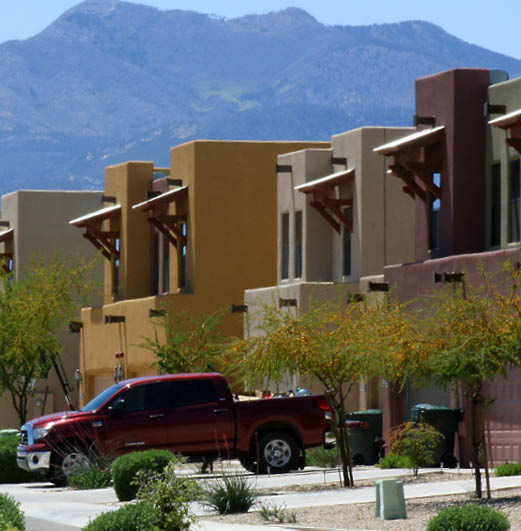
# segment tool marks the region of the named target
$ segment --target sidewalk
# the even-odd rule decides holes
[[[120,505],[112,488],[87,491],[77,491],[55,488],[47,484],[24,484],[20,485],[0,485],[0,491],[8,493],[21,502],[21,507],[27,518],[27,531],[71,531],[80,529],[101,512],[117,509]],[[375,487],[361,487],[353,490],[341,488],[317,492],[288,493],[282,492],[277,494],[277,505],[285,505],[289,510],[301,507],[329,506],[375,502]],[[455,480],[429,483],[417,483],[404,485],[405,499],[474,492],[474,479],[458,480],[456,472],[446,472],[455,476]],[[319,484],[324,483],[324,475],[328,481],[336,471],[324,473],[320,470],[308,470],[299,473],[257,478],[257,488],[275,488],[288,485]],[[297,524],[281,526],[254,526],[226,524],[201,519],[199,529],[206,531],[258,531],[273,527],[281,530],[296,529],[304,529]],[[355,471],[355,481],[363,479],[381,479],[412,474],[409,470],[382,470],[375,468]],[[521,475],[510,477],[491,477],[491,486],[492,490],[521,487]],[[196,515],[206,515],[210,512],[199,503],[194,503],[192,507]],[[273,496],[260,496],[261,501],[273,500]]]

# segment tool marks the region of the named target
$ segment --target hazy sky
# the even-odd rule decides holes
[[[418,19],[430,21],[440,26],[450,33],[469,42],[521,59],[520,25],[521,21],[521,0],[316,0],[222,0],[218,1],[200,0],[130,0],[136,3],[146,4],[163,9],[189,9],[205,13],[212,13],[230,18],[251,13],[263,13],[291,6],[303,8],[320,21],[327,24],[360,25]],[[12,39],[23,39],[38,33],[67,9],[79,3],[77,0],[0,0],[0,42]]]

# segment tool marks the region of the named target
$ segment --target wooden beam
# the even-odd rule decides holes
[[[97,249],[101,251],[105,258],[106,258],[111,261],[111,255],[97,240],[97,239],[90,235],[89,232],[83,233],[83,237],[90,241]]]
[[[506,144],[511,147],[515,149],[521,154],[521,138],[517,137],[510,137],[505,140]]]
[[[410,169],[414,174],[416,176],[421,179],[421,180],[429,191],[438,199],[442,198],[441,197],[441,189],[437,185],[433,183],[432,178],[432,173],[427,169],[423,163],[410,161],[407,165],[407,169]]]
[[[340,225],[329,213],[321,202],[316,201],[312,201],[311,206],[315,208],[331,225],[339,234],[340,232]]]
[[[119,238],[120,234],[120,231],[109,231],[93,230],[89,230],[90,234],[91,234],[96,238],[100,239],[113,238]]]
[[[322,202],[328,206],[347,206],[352,207],[353,201],[352,199],[346,199],[348,198],[343,199],[325,198],[324,198]]]
[[[412,190],[415,195],[419,196],[422,201],[427,202],[427,196],[424,190],[416,183],[414,179],[414,175],[412,171],[405,167],[400,165],[391,165],[389,167],[394,174],[399,177],[404,181],[408,188]]]
[[[177,241],[167,228],[162,224],[155,218],[148,218],[148,221],[162,233],[168,240],[177,250]]]

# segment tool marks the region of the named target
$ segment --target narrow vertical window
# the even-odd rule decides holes
[[[501,165],[498,163],[492,165],[491,172],[491,199],[490,212],[491,216],[490,220],[491,224],[490,229],[490,246],[499,246],[501,242]]]
[[[162,283],[162,292],[165,293],[169,292],[170,288],[170,246],[169,241],[165,238],[163,238],[163,260]]]
[[[509,242],[517,242],[521,240],[520,235],[520,217],[519,219],[520,211],[520,160],[517,159],[510,162],[510,184],[509,188],[510,196],[509,230]]]
[[[179,278],[178,287],[181,288],[186,286],[186,256],[187,248],[184,244],[179,251]],[[187,225],[185,222],[182,227],[182,233],[186,238],[187,232]]]
[[[303,230],[302,215],[302,211],[295,211],[295,224],[294,228],[295,232],[294,238],[295,244],[295,278],[302,278],[302,252]]]
[[[114,258],[113,265],[113,294],[116,298],[119,294],[119,279],[120,259],[118,258]],[[115,242],[115,249],[120,253],[120,239],[116,237]]]
[[[343,227],[343,276],[350,276],[351,274],[351,233],[345,225]],[[343,211],[345,217],[350,221],[352,226],[353,219],[352,212],[352,208],[346,207]]]
[[[152,295],[159,295],[159,239],[160,241],[159,235],[156,229],[152,229],[152,285]]]
[[[281,278],[285,279],[289,278],[289,213],[284,213],[281,217],[281,242],[282,246],[281,253]]]
[[[429,248],[433,250],[439,249],[440,245],[440,208],[441,204],[440,199],[436,198],[431,194],[430,200],[431,208],[430,208],[429,233],[430,237]],[[432,177],[433,183],[439,187],[441,182],[441,177],[439,173],[434,173]]]

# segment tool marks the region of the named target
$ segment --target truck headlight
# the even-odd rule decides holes
[[[36,440],[42,439],[46,437],[49,432],[52,428],[53,424],[51,423],[47,425],[33,430],[33,439]]]

